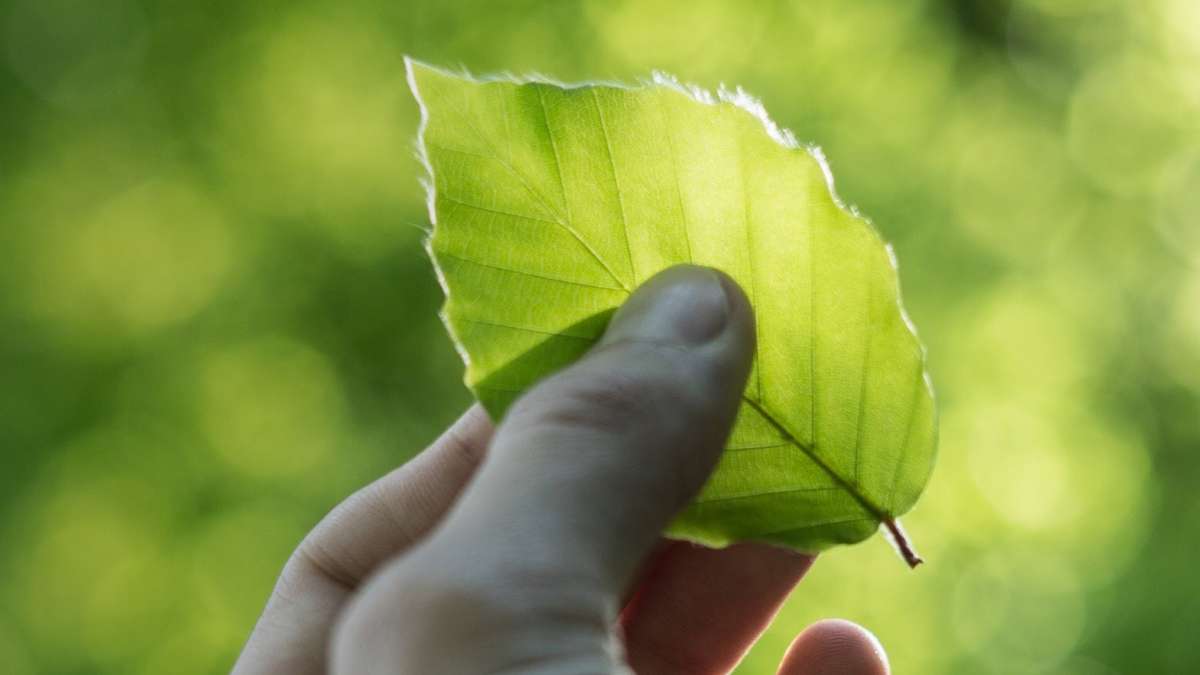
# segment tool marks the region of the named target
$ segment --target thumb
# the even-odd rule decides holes
[[[335,652],[348,655],[356,646],[342,644],[356,628],[384,637],[386,655],[374,653],[366,663],[382,659],[419,673],[431,664],[448,673],[572,659],[609,659],[610,630],[623,589],[670,519],[697,492],[713,468],[732,426],[753,355],[755,330],[749,302],[731,279],[711,269],[683,266],[660,273],[637,290],[614,317],[603,339],[584,359],[535,387],[514,405],[497,431],[485,462],[455,508],[428,541],[366,588],[350,614],[344,623]]]
[[[742,393],[753,350],[753,321],[748,303],[731,279],[711,269],[680,266],[658,275],[641,287],[619,311],[598,346],[583,361],[541,384],[515,405],[495,437],[490,465],[486,465],[471,493],[463,500],[459,521],[448,523],[481,536],[485,531],[521,541],[513,555],[557,568],[568,564],[575,574],[589,573],[607,592],[619,593],[636,565],[669,520],[703,484],[725,443]]]

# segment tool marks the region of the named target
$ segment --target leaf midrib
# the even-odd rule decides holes
[[[878,506],[849,481],[832,468],[816,453],[815,448],[798,440],[763,404],[743,394],[742,400],[757,412],[789,443],[801,451],[834,480],[840,488],[854,498],[865,511],[881,523],[892,517],[882,508]]]

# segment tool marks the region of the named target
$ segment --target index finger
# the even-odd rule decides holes
[[[442,518],[476,470],[492,433],[492,422],[479,405],[474,405],[425,451],[383,477],[356,492],[332,510],[305,538],[288,562],[234,669],[234,675],[316,675],[326,673],[326,655],[332,626],[351,593],[375,568],[420,540]]]
[[[716,550],[684,542],[672,542],[645,575],[639,589],[621,616],[628,660],[637,673],[727,673],[733,669],[777,613],[785,598],[811,566],[815,557],[760,543],[743,543]]]

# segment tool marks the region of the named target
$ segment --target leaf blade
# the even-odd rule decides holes
[[[670,532],[716,546],[751,537],[808,551],[861,540],[912,507],[926,483],[936,454],[936,411],[921,346],[901,304],[894,256],[870,224],[839,203],[823,159],[793,143],[741,94],[709,98],[664,82],[633,88],[603,85],[559,86],[549,83],[460,77],[408,60],[408,80],[423,110],[420,149],[431,179],[431,254],[448,297],[442,315],[467,364],[466,382],[496,418],[526,387],[583,354],[633,287],[662,269],[684,261],[716,267],[730,274],[747,292],[758,316],[759,350],[728,450],[697,500],[678,517]],[[439,152],[437,148],[467,142],[461,152]]]

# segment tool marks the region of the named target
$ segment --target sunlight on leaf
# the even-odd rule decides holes
[[[430,172],[431,252],[448,294],[443,316],[467,363],[466,382],[496,419],[531,384],[582,355],[602,334],[609,316],[640,283],[673,264],[692,263],[719,268],[738,280],[756,308],[759,350],[735,428],[719,467],[695,502],[671,525],[670,534],[717,546],[751,538],[810,551],[864,539],[912,507],[928,480],[936,448],[936,413],[921,346],[903,311],[892,252],[869,224],[838,202],[827,166],[817,150],[803,148],[770,121],[758,103],[740,91],[709,94],[661,76],[638,88],[602,85],[565,87],[543,82],[461,77],[409,61],[409,81],[424,111],[420,146]]]

